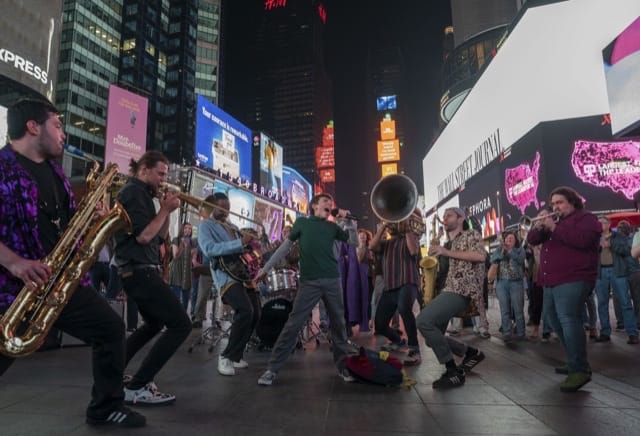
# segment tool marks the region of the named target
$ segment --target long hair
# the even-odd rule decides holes
[[[131,175],[135,176],[141,168],[154,168],[158,162],[162,162],[169,165],[169,161],[166,156],[162,153],[158,151],[154,150],[149,150],[142,155],[137,161],[131,158],[129,165]]]
[[[584,206],[582,199],[578,193],[572,188],[565,186],[561,186],[554,189],[549,196],[549,204],[551,204],[551,198],[555,195],[560,195],[566,198],[569,203],[577,210],[583,210]]]

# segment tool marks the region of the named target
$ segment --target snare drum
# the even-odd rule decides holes
[[[298,286],[298,274],[295,270],[287,269],[281,269],[277,270],[273,270],[268,276],[267,281],[270,294],[294,290],[297,290]]]

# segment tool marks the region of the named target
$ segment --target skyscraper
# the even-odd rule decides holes
[[[234,20],[229,26],[230,36],[227,42],[229,56],[225,58],[225,110],[253,128],[264,131],[276,139],[284,148],[284,163],[295,168],[312,182],[317,180],[314,158],[314,148],[321,144],[323,128],[332,117],[332,84],[325,67],[324,52],[324,23],[326,16],[321,2],[314,0],[265,0],[253,9],[240,2],[229,2],[229,17]]]
[[[63,6],[63,18],[55,102],[63,116],[68,144],[99,157],[104,156],[104,145],[106,122],[108,90],[109,84],[117,83],[121,34],[122,0],[65,0]],[[84,171],[84,164],[77,160],[65,159],[63,163],[68,174],[81,176]]]

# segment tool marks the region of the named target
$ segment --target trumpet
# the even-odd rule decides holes
[[[561,215],[557,212],[553,212],[553,213],[546,215],[532,218],[526,215],[520,218],[519,223],[519,228],[527,233],[538,222],[548,218],[552,218],[554,222],[558,222]]]
[[[195,209],[199,214],[203,210],[207,211],[209,215],[213,209],[223,210],[228,214],[236,216],[253,224],[259,227],[262,237],[266,237],[267,233],[262,223],[244,216],[238,213],[230,211],[215,204],[203,200],[185,193],[181,191],[179,186],[166,183],[162,184],[162,192],[171,192],[176,194],[180,201]],[[249,235],[255,238],[256,235],[251,231],[243,230],[238,230],[242,236]],[[229,225],[224,222],[220,222],[225,227]]]

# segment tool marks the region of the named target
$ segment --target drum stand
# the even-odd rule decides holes
[[[221,340],[229,337],[232,323],[233,314],[231,310],[224,310],[222,303],[221,298],[218,294],[214,301],[211,313],[211,317],[212,323],[210,327],[204,328],[201,333],[191,344],[188,349],[188,353],[192,353],[195,347],[202,345],[209,344],[208,352],[212,353],[215,347],[219,344]],[[220,318],[216,317],[216,307],[221,308],[222,312]]]

